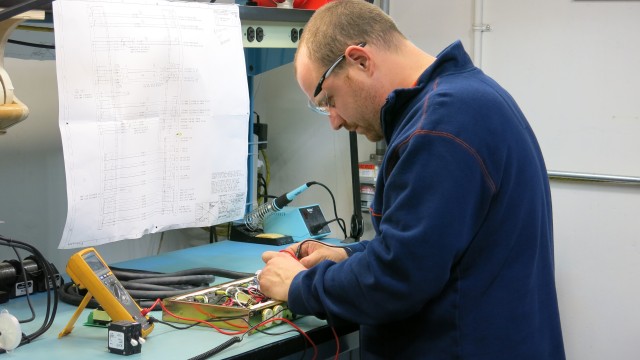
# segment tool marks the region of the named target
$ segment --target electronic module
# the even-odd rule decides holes
[[[169,298],[162,300],[167,311],[163,311],[162,319],[166,321],[192,324],[194,319],[205,321],[217,327],[224,329],[240,331],[250,328],[262,322],[273,318],[274,320],[256,328],[262,330],[282,322],[282,318],[292,320],[297,317],[288,308],[286,302],[270,299],[260,292],[256,277],[250,277],[217,285],[213,287]]]

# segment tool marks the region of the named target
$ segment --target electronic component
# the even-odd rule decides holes
[[[300,241],[309,238],[315,239],[325,237],[331,232],[327,222],[319,206],[318,204],[301,207],[286,207],[281,210],[270,215],[264,222],[264,228],[265,232],[274,233],[282,233],[292,236],[294,241]]]
[[[83,325],[90,326],[103,327],[107,327],[112,321],[108,314],[102,309],[96,308],[88,315],[87,320]]]
[[[102,308],[106,311],[113,321],[125,320],[140,323],[142,336],[146,336],[153,330],[153,324],[141,313],[141,309],[115,276],[94,248],[87,248],[71,256],[66,269],[68,274],[79,287],[87,289],[87,293],[68,324],[58,336],[62,337],[70,333],[76,320],[91,298],[95,298]]]
[[[253,130],[254,134],[258,137],[258,150],[262,150],[267,148],[267,142],[268,124],[260,123],[259,122],[254,124]]]
[[[140,323],[120,320],[120,321],[110,322],[108,329],[108,348],[109,352],[122,355],[127,355],[136,354],[141,352],[141,346],[144,341],[141,332],[142,328]]]
[[[18,260],[7,260],[0,262],[0,294],[4,294],[0,298],[0,303],[6,302],[9,299],[34,293],[35,291],[42,292],[47,290],[47,285],[50,288],[61,286],[62,280],[52,263],[48,264],[54,271],[55,284],[50,281],[45,285],[46,277],[44,276],[43,265],[35,257],[31,256],[23,260],[22,263]]]
[[[163,311],[162,320],[167,321],[191,324],[194,320],[186,320],[183,318],[202,320],[224,329],[242,331],[274,317],[292,320],[296,317],[288,308],[285,302],[270,299],[260,292],[257,280],[253,277],[233,281],[179,296],[169,298],[162,300],[167,311]],[[276,324],[275,320],[258,328],[262,329]],[[180,319],[171,314],[180,314]]]
[[[29,261],[25,260],[22,264],[17,260],[6,260],[0,263],[0,291],[6,292],[8,296],[5,298],[13,298],[26,295],[27,293],[32,294],[34,291],[33,281],[27,276],[27,282],[24,281],[25,278],[22,270],[23,268],[26,275],[34,265],[37,271],[37,264],[31,260]]]

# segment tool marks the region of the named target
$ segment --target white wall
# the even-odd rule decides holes
[[[640,42],[638,38],[640,31],[640,1],[573,1],[569,0],[517,1],[487,0],[485,4],[485,20],[494,29],[484,35],[484,69],[491,73],[519,99],[523,110],[530,114],[532,125],[540,140],[549,168],[555,170],[625,175],[640,175],[640,142],[636,141],[640,130],[640,95],[637,89],[640,81]]]
[[[473,48],[473,34],[471,26],[473,18],[473,1],[469,0],[445,1],[436,1],[432,0],[422,1],[400,0],[390,0],[390,15],[404,35],[425,51],[434,56],[455,40],[461,40],[466,50],[470,52]]]
[[[640,312],[637,307],[640,302],[640,240],[640,224],[637,220],[640,209],[640,189],[636,187],[576,184],[553,182],[552,187],[556,253],[556,275],[565,343],[568,359],[626,359],[631,360],[640,358]]]
[[[485,0],[484,5],[484,23],[491,25],[492,30],[483,34],[483,70],[500,82],[518,101],[537,134],[550,170],[609,173],[640,177],[640,143],[636,140],[640,132],[640,94],[637,89],[640,82],[640,21],[640,2],[620,1],[521,0]],[[637,307],[640,302],[640,226],[637,218],[640,213],[640,187],[552,181],[556,258],[556,276],[567,359],[640,359],[640,312]],[[408,37],[425,50],[435,55],[446,45],[459,37],[469,52],[473,52],[474,1],[427,1],[391,0],[391,14]]]

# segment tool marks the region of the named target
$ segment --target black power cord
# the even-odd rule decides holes
[[[272,333],[261,330],[259,328],[263,323],[262,321],[246,330],[244,333],[239,336],[235,336],[226,341],[212,349],[193,357],[192,357],[187,360],[204,360],[209,358],[228,348],[229,347],[234,344],[240,342],[244,339],[244,336],[250,333],[254,330],[267,335],[281,335],[287,333],[291,331],[298,331],[296,330],[291,330],[279,333]],[[281,311],[273,314],[273,318],[281,315],[282,309]],[[246,319],[247,325],[251,325]],[[163,323],[163,322],[155,320],[154,321]],[[304,359],[304,352],[302,357]],[[185,327],[180,329],[186,329]]]
[[[55,45],[40,44],[27,42],[16,40],[15,40],[10,39],[6,41],[13,44],[25,46],[38,48],[49,49],[55,49]]]
[[[309,186],[314,185],[318,185],[324,188],[329,194],[332,200],[333,209],[335,218],[322,224],[323,225],[319,228],[321,229],[326,225],[334,221],[336,221],[339,225],[339,226],[343,233],[345,239],[347,239],[346,227],[345,226],[343,219],[338,217],[337,210],[336,201],[334,196],[330,189],[325,185],[316,181],[312,181],[308,183]]]
[[[11,239],[0,235],[0,245],[11,247],[16,253],[19,259],[21,258],[16,249],[25,250],[33,254],[38,264],[42,266],[42,271],[44,275],[44,284],[47,295],[47,304],[45,316],[41,327],[31,334],[22,334],[22,339],[19,346],[29,343],[47,331],[53,323],[57,311],[58,299],[58,293],[54,287],[57,282],[55,276],[58,273],[54,269],[52,264],[33,246],[27,243]],[[26,273],[20,260],[22,274]],[[34,314],[33,308],[29,300],[29,306]],[[7,351],[0,348],[0,353],[4,353]],[[28,289],[27,291],[27,299],[28,297]]]

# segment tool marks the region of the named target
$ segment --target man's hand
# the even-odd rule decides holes
[[[287,248],[294,253],[299,255],[300,263],[307,268],[314,266],[324,260],[330,260],[335,262],[339,262],[344,260],[348,257],[347,254],[343,248],[331,246],[315,241],[304,241]]]
[[[282,252],[268,251],[262,254],[262,259],[266,264],[258,276],[258,280],[260,285],[260,291],[267,296],[273,299],[287,301],[289,288],[294,277],[300,272],[307,269],[295,258],[295,256],[288,251]]]
[[[335,262],[339,262],[344,260],[348,257],[346,252],[343,248],[330,246],[316,241],[305,241],[295,244],[280,252],[270,251],[263,253],[262,258],[266,265],[261,271],[258,277],[261,292],[272,299],[288,301],[288,292],[293,278],[300,272],[319,263],[324,260],[330,260]],[[298,254],[299,260],[296,257]]]

